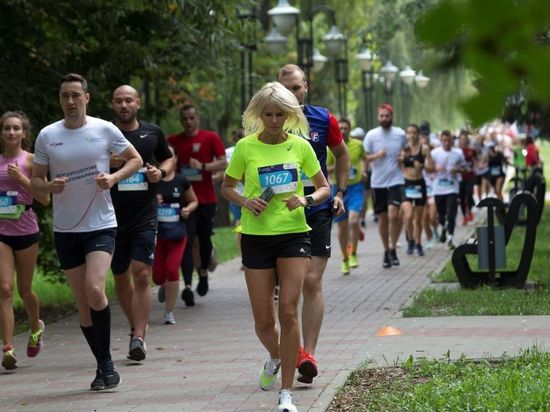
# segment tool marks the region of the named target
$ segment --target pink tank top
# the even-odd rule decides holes
[[[8,175],[8,164],[13,164],[17,162],[23,174],[30,179],[31,175],[31,170],[26,169],[24,166],[29,153],[24,151],[16,157],[7,159],[0,155],[0,192],[14,191],[18,191],[17,200],[17,204],[32,205],[33,198],[32,194]],[[18,236],[34,234],[39,231],[36,216],[33,210],[31,209],[24,212],[18,220],[0,218],[0,235],[7,236]]]

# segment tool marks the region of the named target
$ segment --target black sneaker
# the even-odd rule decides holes
[[[158,292],[158,300],[160,303],[164,303],[165,301],[165,289],[164,285],[163,285],[159,287]]]
[[[415,247],[415,241],[413,240],[408,240],[408,242],[407,255],[413,255]]]
[[[447,246],[449,250],[453,250],[455,249],[455,245],[453,243],[452,239],[449,239],[447,243]]]
[[[142,337],[137,336],[133,336],[130,343],[129,353],[127,357],[129,360],[140,361],[144,360],[146,356],[146,346],[144,341]]]
[[[383,268],[390,268],[392,265],[391,257],[389,252],[387,249],[384,253]]]
[[[417,252],[418,256],[423,256],[425,255],[421,244],[417,244],[416,247]]]
[[[114,365],[113,360],[100,364],[98,369],[103,376],[104,385],[104,389],[110,389],[116,387],[121,383],[121,379],[118,373],[115,369]]]
[[[102,373],[101,372],[99,368],[96,370],[96,374],[95,378],[90,385],[90,390],[97,391],[104,390],[105,388],[105,384]]]
[[[194,294],[191,288],[185,287],[182,292],[181,294],[181,298],[185,303],[186,306],[194,306],[195,304],[194,298]]]
[[[200,275],[199,278],[199,282],[197,286],[197,292],[201,297],[206,295],[209,289],[208,280],[208,275]]]
[[[391,260],[392,267],[393,266],[399,266],[400,263],[396,253],[396,250],[394,249],[390,249],[389,252]]]
[[[441,232],[440,238],[440,242],[443,243],[445,243],[447,237],[446,234],[446,230],[444,227]]]

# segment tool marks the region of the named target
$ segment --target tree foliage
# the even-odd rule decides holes
[[[442,0],[418,20],[417,31],[419,38],[431,47],[445,50],[445,54],[439,63],[439,68],[446,69],[464,66],[475,73],[477,94],[466,100],[463,105],[465,111],[476,125],[501,115],[506,103],[521,101],[526,103],[532,100],[531,106],[540,108],[550,105],[550,78],[547,73],[550,62],[550,8],[547,0]],[[518,93],[523,97],[518,99],[509,99]]]

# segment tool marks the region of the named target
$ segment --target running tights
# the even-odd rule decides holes
[[[454,234],[458,204],[458,194],[452,193],[453,194],[442,195],[438,195],[434,196],[437,210],[438,214],[438,220],[441,226],[445,226],[445,222],[446,224],[447,230],[450,235]]]
[[[179,281],[179,271],[187,239],[186,237],[176,240],[170,240],[157,237],[155,256],[152,269],[154,282],[158,285],[162,285],[167,281]]]
[[[463,217],[467,215],[469,210],[471,212],[475,204],[473,196],[474,185],[475,181],[473,180],[462,180],[460,183],[460,194],[459,192],[460,200],[460,204]]]

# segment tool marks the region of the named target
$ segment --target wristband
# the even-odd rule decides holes
[[[203,172],[204,171],[206,170],[206,163],[203,163],[201,168]]]
[[[346,190],[347,190],[346,188],[338,187],[337,188],[335,193],[341,192],[344,197],[346,194]]]

